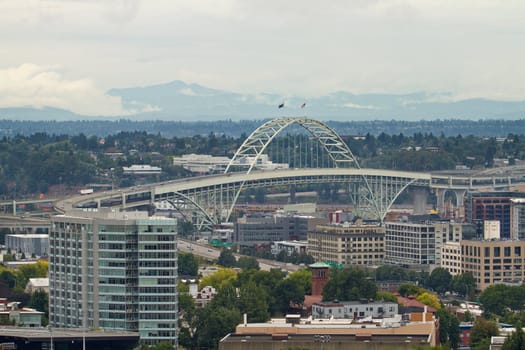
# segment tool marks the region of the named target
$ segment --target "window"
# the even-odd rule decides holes
[[[500,255],[500,249],[502,248],[498,247],[494,247],[494,255],[495,257],[499,257]]]
[[[511,247],[504,247],[504,256],[506,257],[510,257],[511,253]]]

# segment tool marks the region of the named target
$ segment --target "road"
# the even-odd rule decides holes
[[[189,253],[193,253],[194,255],[213,260],[218,259],[220,254],[221,250],[216,248],[211,247],[211,246],[180,238],[178,240],[178,250],[182,252]],[[295,264],[279,262],[271,260],[257,258],[261,270],[268,271],[272,269],[279,268],[283,271],[290,273],[298,270],[304,267]],[[239,254],[234,254],[237,259],[242,255]]]

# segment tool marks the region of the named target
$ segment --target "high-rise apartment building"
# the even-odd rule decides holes
[[[103,328],[139,332],[142,344],[154,344],[165,340],[177,346],[178,295],[177,275],[176,220],[163,217],[149,217],[147,212],[89,211],[74,210],[64,215],[55,216],[52,220],[52,228],[50,234],[50,324],[54,327]]]

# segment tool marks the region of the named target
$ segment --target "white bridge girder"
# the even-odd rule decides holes
[[[384,218],[389,208],[402,191],[409,186],[414,186],[437,189],[463,190],[476,190],[490,188],[507,188],[513,185],[525,183],[525,180],[521,174],[509,176],[489,177],[442,176],[433,174],[379,169],[330,168],[328,169],[290,169],[271,171],[257,171],[249,174],[237,173],[184,179],[134,188],[123,189],[109,193],[96,193],[88,197],[81,197],[69,204],[74,207],[86,208],[107,207],[120,207],[126,210],[150,205],[154,202],[165,200],[183,201],[187,199],[191,203],[182,209],[203,212],[203,218],[214,223],[220,223],[228,218],[229,209],[235,201],[240,188],[249,188],[327,183],[339,183],[348,184],[357,207],[380,219]]]
[[[328,184],[338,183],[349,185],[354,203],[360,208],[362,213],[367,213],[371,217],[383,220],[392,204],[402,191],[411,184],[420,184],[420,179],[405,177],[388,177],[377,175],[366,175],[358,174],[351,174],[299,176],[279,176],[253,180],[245,179],[235,183],[210,186],[183,191],[183,197],[179,193],[171,192],[158,197],[154,200],[169,200],[176,198],[186,198],[193,203],[190,209],[198,208],[207,212],[212,224],[228,221],[232,212],[231,209],[238,197],[239,191],[254,188],[262,188],[281,187],[293,185]],[[381,201],[373,200],[379,196]],[[367,189],[372,188],[372,193]]]

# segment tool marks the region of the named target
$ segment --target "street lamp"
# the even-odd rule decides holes
[[[50,335],[50,350],[54,350],[54,343],[53,338],[52,327],[53,326],[49,325],[46,327],[49,329]]]

